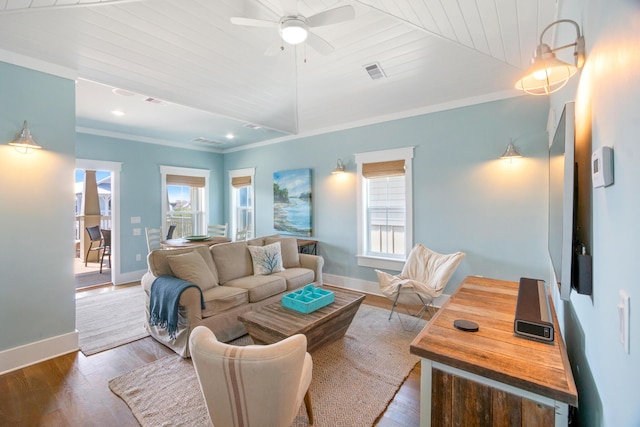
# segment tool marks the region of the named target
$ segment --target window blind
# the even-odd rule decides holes
[[[405,160],[396,160],[392,161],[371,163],[364,163],[362,166],[362,176],[368,179],[375,178],[398,176],[401,176],[405,174]]]
[[[232,187],[236,188],[240,188],[248,186],[252,185],[251,184],[251,176],[242,176],[238,177],[233,177],[231,183]]]
[[[168,174],[166,177],[166,184],[168,185],[185,186],[197,188],[205,188],[205,177],[190,176],[174,175]]]

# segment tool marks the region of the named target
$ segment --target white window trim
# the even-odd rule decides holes
[[[210,170],[206,169],[187,168],[161,165],[160,167],[161,177],[161,209],[160,228],[162,232],[161,236],[165,236],[168,231],[165,219],[168,213],[167,210],[168,206],[165,202],[167,195],[167,175],[177,175],[197,177],[202,177],[205,181],[204,194],[205,192],[205,212],[208,217],[210,214],[210,203],[209,182]],[[206,230],[207,224],[204,224]]]
[[[235,230],[237,230],[236,212],[236,204],[234,188],[231,183],[232,179],[236,177],[251,176],[251,187],[253,202],[253,211],[251,229],[255,232],[255,219],[256,215],[255,198],[255,168],[243,168],[245,169],[228,170],[229,180],[229,203],[230,211],[229,209],[230,227],[230,235],[235,241]]]
[[[414,146],[401,148],[361,153],[355,153],[355,159],[357,166],[357,258],[357,262],[359,266],[392,270],[397,271],[401,271],[408,255],[413,247],[413,236],[412,163]],[[395,160],[405,160],[405,201],[406,205],[405,220],[405,259],[400,260],[384,257],[376,257],[365,254],[363,242],[365,231],[365,215],[363,207],[366,202],[363,190],[364,180],[365,179],[362,175],[362,165],[365,163],[392,161]]]

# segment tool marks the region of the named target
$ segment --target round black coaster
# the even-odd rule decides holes
[[[479,327],[478,324],[472,321],[460,319],[458,319],[454,321],[454,327],[455,327],[460,330],[468,332],[474,332],[478,331]]]

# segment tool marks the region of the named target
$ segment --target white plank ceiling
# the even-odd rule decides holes
[[[358,1],[298,0],[298,13],[307,16],[349,3],[356,9],[356,20],[312,29],[336,49],[325,57],[306,45],[288,46],[276,56],[264,56],[265,49],[280,39],[276,29],[243,27],[231,24],[230,16],[277,20],[283,13],[279,0],[0,0],[0,49],[76,70],[80,79],[77,86],[77,126],[82,132],[124,135],[138,139],[223,150],[293,134],[306,134],[403,115],[475,99],[481,100],[516,95],[513,84],[528,64],[542,29],[554,20],[558,0],[362,0]],[[387,78],[372,81],[363,66],[378,62]],[[112,88],[128,90],[130,97],[113,94]],[[112,110],[123,110],[125,116],[113,116]],[[143,102],[149,97],[166,103]],[[199,137],[215,142],[192,142]],[[229,133],[235,134],[232,140],[225,137]]]

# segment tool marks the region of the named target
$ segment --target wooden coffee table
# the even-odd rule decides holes
[[[307,351],[312,351],[322,346],[339,339],[345,334],[365,296],[361,294],[340,291],[332,289],[335,294],[334,302],[309,314],[304,314],[282,306],[281,301],[275,302],[260,308],[260,309],[242,314],[238,318],[245,326],[255,344],[271,344],[296,334],[304,334],[307,338]]]

